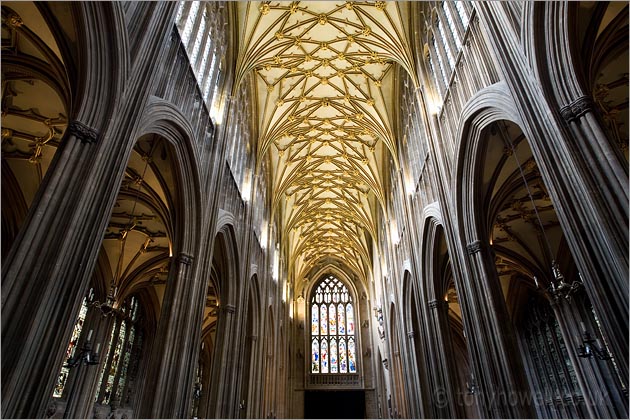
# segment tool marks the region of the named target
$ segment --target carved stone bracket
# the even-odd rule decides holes
[[[182,253],[181,252],[178,256],[177,261],[178,263],[183,264],[188,266],[192,265],[192,264],[194,257],[188,254]]]
[[[7,17],[6,18],[5,23],[10,27],[16,29],[22,26],[23,25],[23,21],[21,17],[18,14],[14,13],[9,13]]]
[[[99,133],[94,129],[78,121],[74,120],[69,123],[68,128],[69,133],[73,135],[79,139],[83,143],[95,144],[99,137]]]
[[[565,121],[570,122],[580,118],[585,114],[593,110],[593,101],[591,97],[586,95],[580,97],[576,99],[571,103],[561,108],[560,112]]]
[[[448,302],[440,299],[433,299],[428,301],[428,304],[431,309],[439,308],[444,307],[448,307]]]
[[[408,331],[407,334],[408,338],[413,339],[415,336],[415,331],[411,330],[412,331]]]
[[[477,240],[467,245],[467,251],[469,255],[473,255],[479,252],[481,249],[482,244],[480,240]]]

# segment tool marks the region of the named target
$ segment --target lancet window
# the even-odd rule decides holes
[[[466,31],[469,23],[470,13],[469,6],[460,1],[453,2],[442,2],[431,9],[432,20],[426,23],[431,26],[429,48],[427,59],[429,72],[431,72],[436,92],[440,97],[444,97],[450,82],[451,75],[455,68],[459,52],[462,48]]]
[[[194,1],[183,1],[179,3],[175,21],[183,44],[188,55],[191,67],[195,75],[199,89],[210,112],[214,113],[219,101],[219,87],[223,78],[224,70],[224,59],[227,43],[224,28],[227,21],[224,2]]]

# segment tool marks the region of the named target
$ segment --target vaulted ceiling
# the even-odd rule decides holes
[[[288,241],[288,269],[298,277],[303,276],[317,263],[332,257],[365,279],[371,267],[372,238],[376,237],[376,209],[381,205],[386,215],[382,162],[391,155],[396,166],[396,143],[393,129],[392,94],[396,64],[414,75],[412,54],[403,22],[409,4],[394,2],[250,2],[238,4],[241,46],[238,59],[237,80],[242,80],[253,72],[256,86],[258,127],[257,163],[269,158],[271,169],[272,212],[280,216],[283,239]]]

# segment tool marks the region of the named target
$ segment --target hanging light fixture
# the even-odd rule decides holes
[[[133,204],[128,221],[124,228],[119,232],[121,244],[117,265],[117,271],[116,275],[112,277],[107,296],[104,302],[93,300],[94,296],[93,291],[91,289],[88,301],[90,306],[99,308],[105,318],[119,311],[115,307],[116,299],[118,292],[117,278],[121,269],[124,253],[125,245],[128,235],[137,225],[137,221],[134,215],[138,200],[142,183],[143,182],[157,142],[154,142],[148,155],[141,157],[145,162],[144,168],[141,176],[132,181],[139,186],[133,198]],[[142,247],[146,247],[146,243]]]
[[[509,141],[511,150],[518,167],[520,175],[526,188],[527,194],[532,205],[537,222],[540,228],[541,233],[546,246],[546,250],[551,259],[551,271],[553,278],[546,290],[552,296],[555,301],[562,297],[569,301],[574,293],[583,287],[581,280],[575,280],[571,283],[567,283],[555,259],[552,249],[539,213],[521,164],[519,160],[513,142]],[[534,281],[538,289],[540,287],[538,280],[534,275]]]

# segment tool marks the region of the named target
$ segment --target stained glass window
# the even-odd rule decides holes
[[[135,377],[142,348],[143,330],[141,326],[142,316],[142,309],[137,298],[133,296],[125,300],[120,310],[116,314],[105,350],[106,352],[99,378],[95,402],[102,404],[116,403],[124,405],[128,403],[132,391],[128,386]]]
[[[71,358],[75,355],[76,347],[83,328],[83,326],[88,309],[87,304],[87,298],[84,298],[74,326],[69,345],[68,346],[63,363],[65,365],[67,360]],[[53,393],[53,397],[57,398],[61,398],[70,372],[69,368],[62,365]]]
[[[357,368],[355,326],[355,317],[352,299],[347,287],[339,280],[332,275],[323,279],[315,289],[310,302],[311,308],[311,373],[357,373]]]

